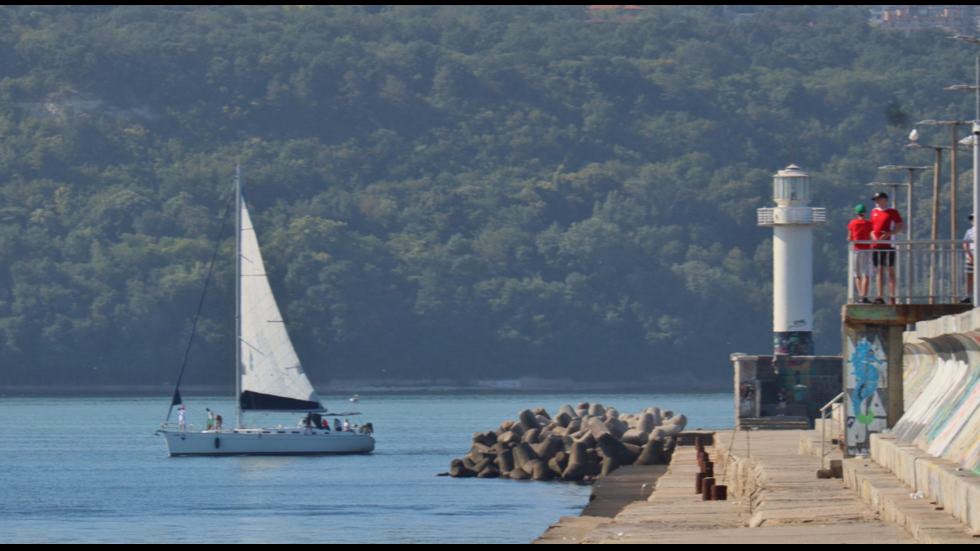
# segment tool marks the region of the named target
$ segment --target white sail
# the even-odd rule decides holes
[[[305,373],[289,337],[267,277],[257,238],[245,200],[241,205],[240,252],[241,294],[240,298],[241,326],[240,348],[242,393],[239,398],[243,410],[310,411],[323,409],[319,399]]]

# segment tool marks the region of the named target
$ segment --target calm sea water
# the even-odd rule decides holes
[[[278,458],[169,458],[163,438],[152,435],[166,414],[167,399],[0,399],[0,543],[75,542],[216,543],[528,543],[561,517],[578,515],[589,499],[589,487],[569,484],[437,478],[436,474],[448,471],[450,461],[467,454],[472,433],[495,429],[503,420],[516,419],[519,410],[541,406],[554,413],[561,404],[593,400],[629,413],[655,406],[687,414],[691,428],[723,429],[732,427],[733,407],[730,395],[456,395],[362,396],[359,408],[377,429],[378,450],[371,456]],[[212,407],[233,426],[234,410],[232,400],[189,398],[190,422],[204,425],[203,407]],[[269,417],[254,425],[296,424],[297,417]],[[347,397],[325,397],[328,408],[342,410]]]

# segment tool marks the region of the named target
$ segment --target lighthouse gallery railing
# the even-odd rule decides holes
[[[877,290],[877,269],[874,265],[874,254],[883,249],[855,250],[856,245],[881,245],[881,242],[849,242],[848,301],[853,304],[862,298],[857,291],[855,278],[858,267],[871,267],[867,275],[870,279],[868,298],[872,301],[880,296],[887,302],[894,298],[898,304],[953,304],[962,302],[969,297],[967,268],[969,251],[964,247],[969,243],[965,241],[891,241],[895,254],[896,292],[892,298],[886,280],[885,289]]]

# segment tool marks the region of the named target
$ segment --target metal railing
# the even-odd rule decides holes
[[[825,452],[827,412],[836,406],[842,406],[845,397],[845,393],[841,393],[822,408],[821,409],[821,470],[825,469],[825,459],[827,454]],[[831,414],[831,418],[833,419],[835,415]]]
[[[822,225],[826,223],[827,219],[827,211],[823,208],[818,208],[804,207],[800,208],[788,207],[782,207],[778,208],[763,208],[758,210],[758,224],[763,227],[770,227],[780,225]]]
[[[893,249],[855,250],[858,245],[881,246],[881,242],[864,241],[849,243],[848,288],[848,301],[853,304],[862,298],[856,286],[856,278],[860,273],[869,278],[868,299],[882,297],[887,303],[894,299],[899,304],[955,304],[969,298],[968,276],[967,272],[968,258],[967,241],[889,241]],[[894,259],[896,286],[895,294],[891,293],[887,279],[883,289],[877,289],[877,276],[880,269],[875,264],[886,266]]]

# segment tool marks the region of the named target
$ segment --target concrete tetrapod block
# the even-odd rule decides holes
[[[590,466],[587,449],[584,443],[575,443],[570,452],[568,464],[563,473],[563,479],[569,481],[581,481],[587,476],[592,476],[593,469]]]
[[[611,434],[611,432],[604,422],[603,422],[598,419],[594,418],[589,421],[588,429],[594,438],[598,439],[602,435],[607,434]]]
[[[540,439],[541,429],[532,429],[524,434],[521,440],[522,442],[530,444],[535,444],[539,443]]]
[[[606,415],[607,419],[618,419],[620,415],[617,409],[613,407],[608,407],[606,410]]]
[[[537,461],[533,461],[524,466],[531,469],[532,480],[541,481],[545,481],[555,479],[555,474],[551,469],[546,462],[538,460]]]
[[[463,462],[459,461],[453,461],[450,472],[450,476],[454,478],[477,478],[478,473],[464,466]]]
[[[604,434],[596,440],[605,458],[610,458],[615,459],[618,465],[631,465],[636,462],[639,457],[639,452],[632,451],[610,434]]]
[[[652,433],[656,426],[653,415],[649,413],[643,413],[637,420],[636,429],[648,434]]]
[[[552,418],[544,408],[538,408],[535,409],[533,413],[538,417],[543,417],[549,421],[553,419]]]
[[[494,465],[494,459],[488,459],[483,460],[475,465],[472,470],[477,473],[481,473],[489,467]]]
[[[525,464],[534,460],[540,460],[533,448],[528,443],[522,443],[514,449],[514,464],[516,469],[523,469]]]
[[[642,446],[646,445],[649,440],[649,435],[645,432],[636,429],[632,429],[625,432],[622,437],[622,442],[628,444]]]
[[[535,415],[529,410],[524,410],[519,415],[519,421],[522,428],[525,433],[534,429],[540,430],[541,426]]]
[[[654,427],[659,427],[663,425],[664,420],[662,412],[659,408],[651,408],[650,414],[652,415],[654,422]]]
[[[483,479],[493,479],[500,478],[501,475],[499,471],[496,466],[489,466],[479,473],[478,478]]]
[[[614,436],[619,439],[629,430],[629,426],[624,422],[618,419],[609,419],[604,423],[609,432]]]
[[[563,428],[568,428],[569,426],[575,418],[567,412],[562,411],[554,418],[557,425]]]
[[[605,416],[605,408],[600,404],[593,404],[589,407],[588,412],[590,416],[595,417]]]
[[[572,420],[567,428],[566,434],[569,434],[581,431],[582,427],[582,420],[577,418]]]
[[[602,477],[608,476],[621,467],[621,463],[615,458],[611,457],[608,457],[603,460],[601,467],[601,470],[599,476]]]
[[[499,470],[502,475],[508,475],[515,468],[513,451],[508,450],[500,453],[497,457],[497,465]]]
[[[664,446],[665,464],[669,465],[672,461],[673,455],[675,451],[677,442],[676,438],[672,436],[668,436],[668,437],[664,439]]]
[[[669,420],[665,421],[665,425],[670,425],[679,427],[681,432],[685,429],[688,423],[686,416],[682,415],[678,415],[670,418]]]
[[[566,404],[559,408],[559,415],[563,413],[569,415],[573,420],[579,417],[577,413],[576,414],[576,409],[571,406]]]
[[[660,465],[666,464],[664,453],[664,443],[662,439],[653,439],[644,447],[638,459],[634,464],[647,466]]]
[[[516,468],[509,474],[509,479],[515,480],[526,481],[531,479],[531,476],[522,469]]]
[[[544,440],[533,448],[539,459],[547,463],[549,461],[560,451],[562,451],[562,444],[560,438],[555,437]]]

